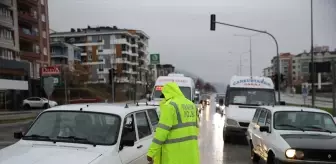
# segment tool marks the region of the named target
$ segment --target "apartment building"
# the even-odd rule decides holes
[[[290,86],[292,85],[292,58],[295,56],[289,53],[281,53],[280,56],[280,73],[283,74],[286,81],[285,85]],[[278,66],[277,60],[278,62],[277,57],[273,57],[272,61],[271,59],[272,67],[272,71],[276,73],[277,71],[277,64]]]
[[[39,79],[40,75],[39,71],[41,66],[48,66],[50,62],[50,58],[49,37],[49,30],[48,7],[48,0],[17,0],[18,24],[19,37],[20,53],[20,59],[29,62],[30,66],[30,74],[31,78],[35,79]]]
[[[20,59],[19,54],[19,37],[17,29],[18,27],[17,6],[16,0],[1,0],[0,3],[0,58],[9,60]]]
[[[74,66],[72,65],[77,64],[81,63],[81,48],[78,47],[64,42],[52,42],[50,43],[50,47],[51,53],[50,51],[51,57],[51,65],[61,65]]]
[[[39,69],[41,65],[49,65],[49,38],[48,31],[49,27],[48,22],[48,5],[47,0],[1,0],[0,3],[0,110],[5,108],[8,110],[19,110],[23,99],[33,95],[38,96],[42,94],[44,89],[40,86],[39,75]]]
[[[123,98],[128,95],[131,89],[136,84],[138,91],[145,91],[146,79],[146,75],[148,71],[148,61],[147,57],[148,53],[147,49],[149,36],[141,30],[135,30],[119,29],[116,27],[89,27],[82,29],[72,29],[68,32],[58,32],[50,34],[51,40],[54,41],[60,41],[69,43],[81,48],[82,49],[81,58],[82,65],[86,66],[90,75],[90,79],[87,83],[101,83],[108,84],[109,80],[109,69],[114,68],[116,71],[116,75],[113,80],[116,84],[116,95],[118,95],[115,100],[118,101],[118,97]]]
[[[302,82],[306,82],[310,81],[310,78],[309,65],[311,61],[311,53],[306,51],[304,52],[299,54],[294,57],[292,62],[293,64],[293,68],[292,72],[293,76],[292,79],[294,82],[294,84],[301,84]],[[325,49],[315,48],[314,51],[314,62],[325,62],[335,60],[336,62],[336,50],[334,51],[329,51],[329,48]],[[331,76],[330,77],[330,73],[323,73],[322,76],[322,81],[329,81]]]
[[[270,67],[267,67],[263,69],[263,76],[269,77],[273,76],[274,72],[273,73],[273,69],[270,65]]]

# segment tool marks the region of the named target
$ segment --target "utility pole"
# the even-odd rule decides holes
[[[335,62],[333,58],[331,62],[332,66],[332,93],[333,105],[333,109],[332,114],[335,118],[336,114],[336,96],[335,91],[336,93],[336,89],[335,86],[336,88],[335,82],[336,78],[335,75],[336,71]]]
[[[314,59],[314,55],[313,38],[313,0],[311,0],[311,78],[312,94],[312,105],[314,108],[315,104],[315,70]]]
[[[240,54],[240,59],[239,70],[239,74],[241,77],[242,73],[242,54]]]
[[[252,77],[253,72],[252,67],[252,37],[257,35],[260,33],[257,33],[253,35],[240,35],[236,34],[233,36],[242,37],[247,37],[249,40],[249,46],[250,60],[250,76]]]
[[[252,78],[252,38],[250,35],[249,39],[250,43],[249,47],[250,45],[250,75]]]

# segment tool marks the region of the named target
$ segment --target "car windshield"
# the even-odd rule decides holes
[[[116,143],[118,136],[121,121],[119,116],[108,114],[88,112],[78,111],[48,111],[41,114],[22,139],[32,140],[36,140],[40,138],[35,136],[42,136],[51,140],[58,142],[63,142],[92,143],[96,145],[112,145]],[[75,139],[73,138],[80,138],[81,140]]]
[[[316,112],[298,111],[282,111],[280,112],[275,112],[274,117],[274,128],[280,130],[294,130],[315,131],[321,131],[332,132],[336,132],[336,127],[335,123],[333,119],[329,114],[325,113]]]
[[[247,88],[230,88],[228,100],[229,102],[229,104],[236,105],[274,105],[275,103],[275,97],[274,90],[272,89],[267,89]]]
[[[162,86],[155,86],[153,96],[153,98],[163,98],[162,90]],[[179,87],[181,91],[187,99],[191,100],[191,88],[189,87],[180,87],[182,86]]]

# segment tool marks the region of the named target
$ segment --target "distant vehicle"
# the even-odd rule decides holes
[[[206,105],[210,105],[210,97],[211,99],[210,95],[206,94],[202,95],[201,96],[201,101],[204,106]]]
[[[14,133],[14,137],[21,140],[10,146],[0,150],[0,164],[21,164],[23,159],[25,164],[39,163],[43,164],[54,163],[60,164],[64,163],[81,164],[87,164],[91,163],[98,164],[106,164],[112,161],[116,164],[127,164],[131,163],[138,164],[148,164],[146,154],[153,139],[156,127],[159,121],[155,106],[141,106],[118,104],[97,103],[95,104],[73,104],[54,107],[43,111],[30,126],[26,133],[19,131]]]
[[[163,99],[162,88],[163,86],[169,82],[175,82],[179,86],[181,91],[187,99],[196,103],[195,96],[195,84],[193,79],[192,78],[183,76],[183,74],[170,74],[167,76],[159,76],[156,81],[152,92],[152,95],[147,95],[148,104],[150,105],[154,105],[158,106],[160,101]],[[157,108],[158,110],[159,113],[159,108]]]
[[[41,108],[46,109],[50,107],[53,107],[58,105],[57,102],[50,100],[49,101],[49,105],[48,103],[48,99],[44,98],[36,97],[32,97],[28,98],[24,100],[23,101],[23,108],[26,110],[33,108]]]
[[[336,141],[336,126],[332,116],[329,113],[319,109],[311,108],[288,106],[261,106],[257,108],[251,123],[248,128],[247,140],[251,149],[251,159],[254,163],[258,163],[261,160],[265,160],[265,162],[273,164],[280,163],[316,163],[320,164],[327,163],[336,163],[336,158],[334,158],[336,149],[335,145]]]
[[[219,94],[216,94],[215,100],[216,104],[216,111],[223,115],[224,113],[224,108],[225,108],[224,104],[225,94],[221,93],[217,93]],[[223,102],[220,102],[221,101]]]
[[[230,143],[231,139],[238,137],[236,136],[244,137],[248,126],[252,119],[256,108],[262,105],[276,105],[276,100],[274,86],[273,82],[270,78],[257,76],[253,77],[247,76],[233,76],[230,81],[230,83],[227,87],[225,98],[225,107],[224,112],[226,116],[223,131],[223,140]]]

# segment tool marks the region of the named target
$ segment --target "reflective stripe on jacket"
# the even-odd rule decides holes
[[[197,140],[199,131],[198,126],[198,112],[195,104],[186,98],[185,98],[183,94],[179,88],[176,83],[168,83],[163,87],[162,92],[166,98],[160,103],[160,109],[161,111],[159,123],[157,126],[154,138],[147,155],[154,159],[154,164],[200,164],[198,142]]]

